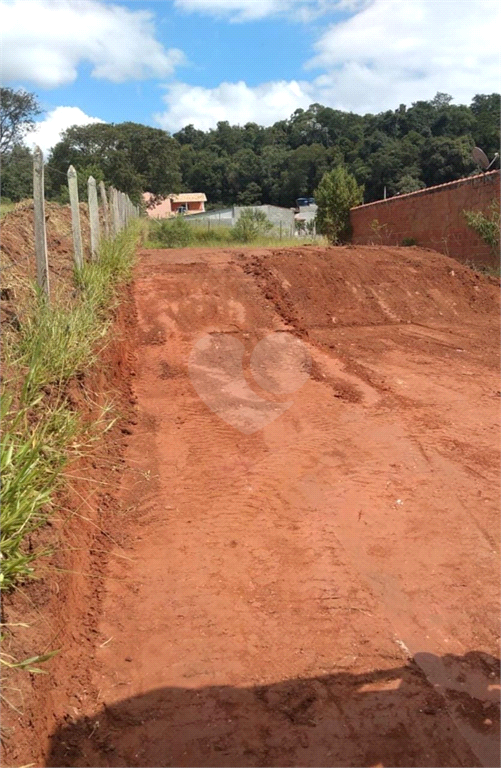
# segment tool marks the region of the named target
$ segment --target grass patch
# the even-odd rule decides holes
[[[223,248],[247,244],[260,247],[295,246],[314,243],[321,245],[327,242],[325,238],[299,237],[283,237],[266,222],[259,220],[246,221],[243,215],[234,227],[219,225],[208,226],[200,223],[191,223],[182,217],[160,220],[150,220],[148,233],[145,248],[172,248],[195,247]]]
[[[2,499],[0,548],[2,569],[0,585],[4,590],[12,587],[18,580],[33,576],[33,560],[45,553],[31,550],[27,543],[27,537],[46,520],[52,509],[54,492],[63,484],[63,467],[89,442],[78,414],[70,407],[66,394],[68,381],[86,369],[93,362],[99,342],[106,334],[112,319],[112,311],[118,303],[118,286],[130,276],[141,224],[135,223],[113,240],[102,242],[99,261],[85,264],[75,275],[75,290],[71,301],[55,296],[50,303],[34,288],[21,314],[22,320],[18,328],[5,332],[3,345],[4,371],[2,383]]]
[[[9,200],[5,198],[4,197],[0,203],[0,218],[4,217],[4,216],[15,208],[15,203],[14,203]]]

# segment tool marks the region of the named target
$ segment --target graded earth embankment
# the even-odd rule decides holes
[[[105,530],[109,546],[86,583],[98,576],[99,591],[84,591],[93,620],[87,629],[75,602],[59,602],[76,634],[64,634],[60,657],[54,662],[50,704],[41,702],[16,724],[16,737],[8,745],[10,764],[43,763],[51,766],[266,765],[499,766],[499,590],[498,569],[499,399],[498,284],[441,255],[415,248],[307,248],[141,251],[133,288],[134,309],[117,320],[135,348],[136,365],[131,378],[135,411],[121,434],[126,441],[118,491],[108,499]],[[258,370],[251,355],[264,336],[298,338],[311,358],[311,374],[285,400],[258,386],[256,370],[272,379],[279,360],[264,349]],[[243,345],[243,379],[220,351],[233,350]],[[51,744],[43,742],[42,720]],[[130,361],[120,372],[128,380]]]

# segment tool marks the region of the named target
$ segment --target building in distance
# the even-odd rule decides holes
[[[156,196],[146,191],[143,195],[143,199],[146,205],[146,212],[149,217],[156,218],[170,218],[180,214],[186,215],[197,214],[205,212],[205,203],[207,200],[205,193],[189,193],[171,194],[163,198]]]

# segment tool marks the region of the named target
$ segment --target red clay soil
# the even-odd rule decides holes
[[[35,277],[33,202],[28,200],[18,204],[14,210],[3,217],[1,224],[2,233],[0,246],[7,282],[9,278],[9,270],[7,264],[22,266],[25,273],[31,277]],[[64,206],[46,201],[45,210],[49,272],[53,284],[71,275],[73,268],[73,246],[70,205]],[[88,206],[81,202],[80,209],[81,230],[85,254],[89,255],[90,228],[88,221]]]
[[[499,385],[498,285],[444,256],[415,248],[303,248],[285,249],[142,251],[135,278],[133,309],[117,323],[137,351],[133,393],[137,411],[120,433],[127,442],[119,491],[114,489],[102,518],[108,542],[101,557],[95,550],[80,592],[58,600],[67,622],[42,700],[15,723],[6,750],[9,765],[99,766],[499,766]],[[128,363],[121,370],[126,387]]]

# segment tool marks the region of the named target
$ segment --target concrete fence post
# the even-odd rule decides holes
[[[78,189],[77,174],[74,167],[70,166],[67,173],[71,210],[72,226],[74,250],[74,259],[76,267],[79,269],[83,266],[83,248],[80,221]]]
[[[108,238],[110,237],[110,217],[108,201],[106,190],[105,186],[103,181],[100,181],[99,186],[101,201],[103,207],[104,223],[104,229],[105,237]]]
[[[118,203],[118,192],[113,186],[110,190],[111,219],[112,225],[112,235],[113,237],[117,236],[120,230],[119,214]]]
[[[118,205],[119,219],[119,229],[121,232],[124,228],[123,209],[123,193],[120,191],[118,191],[117,196]]]
[[[120,198],[121,196],[121,212],[122,224],[122,228],[125,229],[127,225],[127,214],[126,201],[126,197],[125,193],[121,193]]]
[[[118,189],[116,192],[117,220],[118,228],[119,233],[122,229],[122,221],[121,198],[121,193]]]
[[[88,179],[88,195],[89,215],[90,229],[91,251],[91,256],[92,260],[96,260],[98,255],[100,236],[99,211],[97,195],[97,188],[95,179],[91,176]]]
[[[33,182],[34,216],[35,250],[37,283],[48,299],[50,294],[49,285],[47,244],[45,218],[44,191],[44,172],[43,155],[40,147],[36,146],[33,155]]]
[[[124,217],[123,198],[123,194],[120,190],[117,193],[118,221],[119,219],[119,229],[121,232],[124,228]]]

